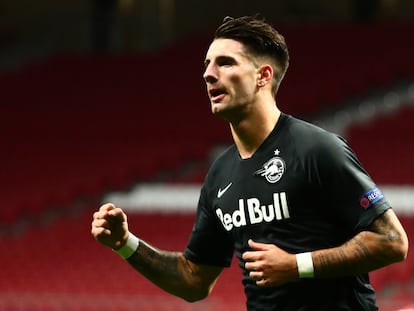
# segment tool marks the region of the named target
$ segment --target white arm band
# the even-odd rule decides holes
[[[314,269],[313,262],[311,254],[311,252],[304,252],[306,253],[302,253],[296,254],[297,266],[298,268],[299,278],[313,278],[314,276]]]
[[[137,249],[139,245],[139,238],[138,238],[134,235],[131,233],[130,232],[128,238],[126,242],[120,249],[114,250],[114,251],[124,259],[128,259]]]

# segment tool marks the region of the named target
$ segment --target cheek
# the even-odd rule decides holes
[[[239,96],[245,97],[249,97],[253,95],[255,93],[256,87],[255,81],[250,78],[246,77],[242,78],[238,77],[240,78],[234,80],[233,82],[234,88],[235,93]]]

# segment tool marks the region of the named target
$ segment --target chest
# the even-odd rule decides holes
[[[259,157],[245,161],[236,161],[222,168],[220,175],[214,181],[211,195],[212,199],[212,208],[223,226],[227,231],[240,230],[253,226],[289,222],[296,215],[303,214],[298,211],[306,205],[305,199],[310,195],[311,190],[305,168],[293,153],[283,155],[277,148]]]

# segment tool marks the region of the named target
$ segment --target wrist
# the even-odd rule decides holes
[[[128,237],[124,245],[120,248],[114,251],[124,259],[127,259],[133,255],[137,249],[139,245],[140,240],[135,235],[130,232],[129,233]]]
[[[314,269],[312,257],[311,252],[306,252],[302,253],[296,254],[296,258],[299,277],[300,278],[313,278],[314,276]]]

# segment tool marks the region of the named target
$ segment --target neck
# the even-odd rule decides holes
[[[272,104],[269,108],[264,111],[254,114],[249,115],[249,117],[241,120],[236,123],[232,122],[230,123],[232,135],[239,152],[241,158],[246,159],[251,157],[264,141],[273,130],[279,118],[281,113],[275,104]]]

